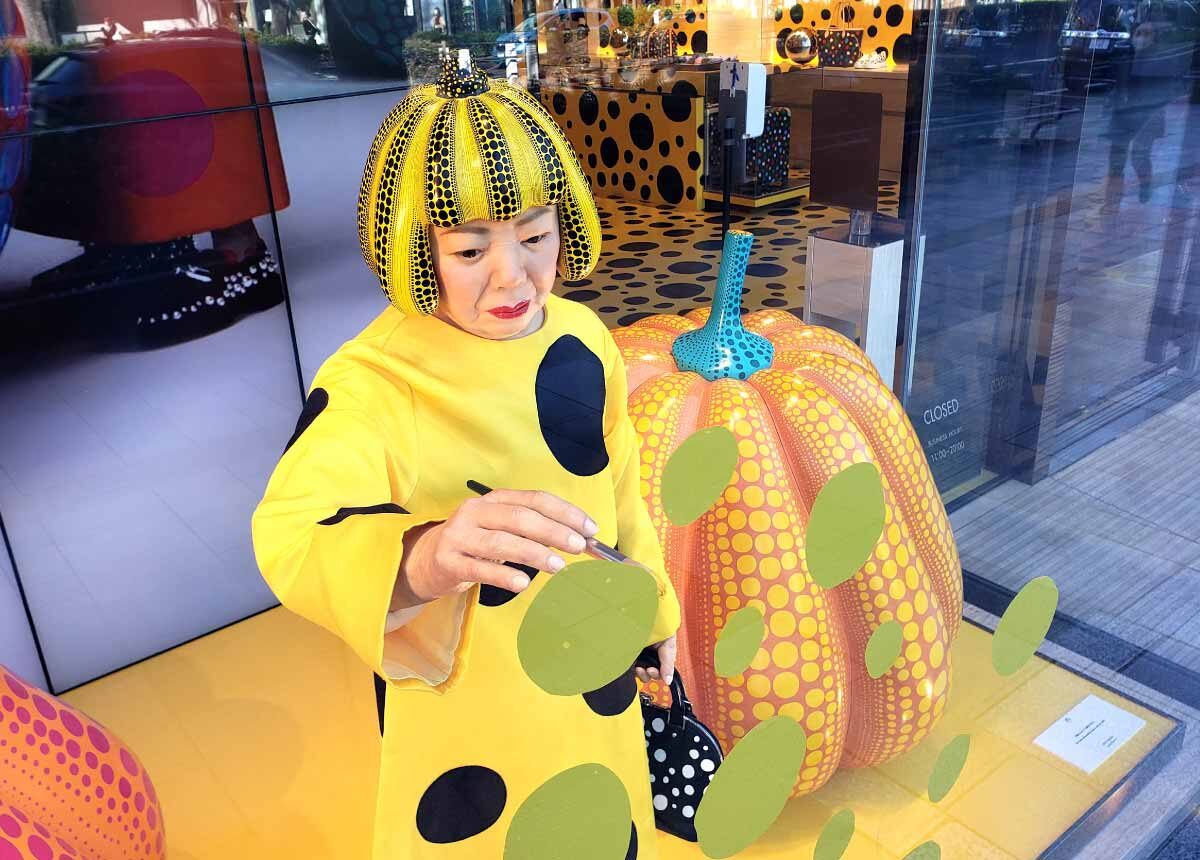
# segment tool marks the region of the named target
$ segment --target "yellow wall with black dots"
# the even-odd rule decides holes
[[[695,96],[695,88],[690,85],[677,92],[653,93],[617,90],[543,87],[539,97],[543,105],[563,129],[579,155],[594,194],[669,207],[682,207],[698,210],[703,207],[701,176],[703,168],[703,99]]]
[[[853,16],[849,23],[844,23],[836,17],[837,3],[814,1],[784,6],[775,25],[775,40],[773,45],[771,62],[784,70],[796,66],[788,58],[783,48],[787,37],[795,29],[805,27],[814,31],[829,27],[836,22],[839,28],[863,29],[862,50],[865,55],[883,49],[890,63],[907,63],[912,59],[913,41],[912,36],[913,16],[909,3],[869,2],[850,0],[847,4]]]
[[[703,54],[708,52],[707,12],[705,2],[696,2],[680,11],[676,11],[670,25],[675,34],[679,54]]]
[[[868,2],[864,0],[848,0],[853,17],[849,25],[838,21],[839,26],[863,29],[862,51],[867,54],[883,49],[892,63],[904,63],[911,60],[913,19],[910,4],[906,2]],[[775,36],[770,62],[784,70],[795,66],[782,49],[787,36],[796,28],[806,27],[814,31],[831,26],[835,21],[835,4],[824,0],[813,2],[786,4],[771,16],[778,16],[774,24]],[[698,2],[676,13],[670,24],[676,34],[680,54],[706,53],[708,49],[708,26],[706,3]]]

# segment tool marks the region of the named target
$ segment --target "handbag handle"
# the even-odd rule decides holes
[[[830,26],[830,29],[844,29],[848,27],[852,20],[847,14],[853,10],[849,0],[838,0],[834,7],[833,22]],[[836,22],[841,21],[840,25]]]
[[[693,714],[692,705],[687,697],[680,672],[676,668],[670,687],[672,701],[669,722],[676,727],[682,726],[684,716]],[[639,655],[635,662],[635,667],[661,669],[660,663],[655,646],[646,646]]]

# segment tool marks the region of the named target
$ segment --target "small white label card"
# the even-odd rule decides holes
[[[1034,743],[1087,773],[1091,774],[1132,737],[1146,725],[1144,720],[1094,695],[1089,695],[1035,739]]]

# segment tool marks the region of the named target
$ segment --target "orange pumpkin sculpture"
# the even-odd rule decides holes
[[[860,348],[828,329],[804,325],[788,312],[762,311],[740,316],[741,289],[751,236],[729,232],[714,309],[648,317],[613,333],[627,366],[629,411],[642,445],[642,492],[658,530],[683,613],[677,660],[698,715],[713,729],[726,752],[758,723],[780,713],[795,718],[807,732],[808,750],[792,795],[819,789],[839,768],[877,765],[910,749],[926,735],[944,710],[950,682],[950,646],[957,633],[962,609],[961,569],[949,522],[919,442],[902,407]],[[831,477],[853,463],[874,462],[882,476],[886,522],[872,556],[851,579],[828,591],[815,583],[805,564],[805,527],[818,492]],[[663,511],[661,479],[668,456],[696,430],[725,425],[737,439],[739,458],[733,479],[711,509],[687,527],[672,527]],[[714,671],[714,648],[728,615],[752,605],[763,613],[767,633],[749,669],[727,679]],[[883,677],[870,679],[863,659],[868,639],[877,626],[894,619],[903,626],[902,654]],[[709,351],[709,377],[678,367],[675,355],[694,359],[700,346]]]
[[[143,765],[117,737],[72,707],[25,682],[0,665],[0,858],[7,860],[160,860],[166,856],[164,822],[156,791]]]

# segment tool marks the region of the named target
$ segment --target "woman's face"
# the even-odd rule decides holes
[[[554,285],[560,244],[556,206],[530,207],[516,217],[506,221],[475,220],[457,227],[431,227],[433,258],[440,288],[439,303],[434,315],[476,336],[497,340],[523,336],[540,328],[544,304]]]

